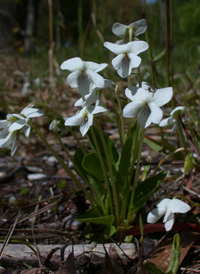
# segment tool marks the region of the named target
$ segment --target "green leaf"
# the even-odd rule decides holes
[[[164,49],[164,50],[154,57],[152,61],[154,62],[154,63],[159,61],[165,54],[166,53],[166,49]]]
[[[154,264],[150,262],[147,262],[144,266],[144,267],[148,272],[150,274],[177,274],[179,268],[180,260],[180,238],[178,234],[175,234],[173,240],[172,248],[172,252],[170,264],[166,272],[165,272],[160,269]]]
[[[175,234],[173,240],[172,248],[172,252],[170,264],[167,270],[167,274],[168,273],[172,272],[170,273],[176,274],[178,272],[180,261],[180,236],[177,234]]]
[[[165,272],[160,269],[154,264],[150,262],[148,262],[144,264],[145,271],[146,270],[147,270],[149,274],[165,274]]]
[[[145,143],[151,148],[155,151],[157,152],[161,152],[162,150],[162,145],[157,141],[148,137],[145,137],[144,140]]]
[[[99,201],[98,200],[98,204],[101,204],[101,202],[104,198],[106,194],[105,195],[105,190],[103,185],[99,178],[94,178],[90,175],[87,172],[83,167],[82,163],[85,156],[85,155],[80,148],[77,148],[77,149],[74,156],[74,161],[80,170],[84,175],[87,181],[85,182],[89,187],[95,196]],[[100,168],[98,165],[98,169]]]
[[[130,210],[132,215],[133,214],[140,208],[144,205],[150,196],[156,192],[164,178],[166,177],[167,173],[166,171],[165,171],[143,181],[136,187],[133,205],[132,204]]]
[[[82,166],[87,173],[102,181],[104,180],[103,173],[102,171],[100,162],[97,154],[93,152],[92,152],[85,155],[82,162]]]
[[[116,233],[117,230],[116,230],[115,226],[111,225],[110,226],[106,226],[105,230],[104,231],[105,235],[109,237],[110,237],[115,233]]]
[[[195,160],[192,154],[193,153],[188,153],[185,158],[184,165],[184,173],[186,173],[192,170],[194,166],[195,162]]]
[[[119,156],[114,144],[114,143],[110,138],[104,131],[103,134],[105,139],[106,145],[107,143],[108,152],[111,162],[114,166],[116,166]],[[106,157],[103,144],[98,129],[94,126],[92,126],[93,130],[99,146],[101,152],[104,159],[106,159]],[[96,152],[96,148],[90,129],[87,134],[88,139],[94,151],[95,150]]]
[[[104,225],[111,226],[115,220],[115,217],[113,215],[103,216],[97,216],[97,214],[94,208],[88,210],[83,214],[75,219],[81,222],[91,223]]]
[[[130,169],[135,163],[133,162],[134,160],[134,155],[137,147],[136,140],[136,134],[137,126],[135,122],[131,129],[131,137],[130,137],[126,139],[122,149],[121,155],[118,162],[118,181],[121,181],[121,185],[124,187],[127,183],[127,181],[129,177]]]
[[[133,138],[128,138],[125,142],[123,147],[122,149],[121,156],[119,160],[119,168],[118,166],[120,176],[123,178],[127,178],[128,174],[129,174],[130,160],[131,154],[132,152]]]
[[[84,157],[85,154],[84,154],[80,148],[77,148],[75,154],[74,153],[74,158],[73,158],[75,163],[82,173],[85,174],[85,171],[82,166],[82,161]]]
[[[148,176],[151,170],[151,165],[149,164],[150,165],[146,165],[144,168],[144,170],[142,176],[142,181],[144,181]]]

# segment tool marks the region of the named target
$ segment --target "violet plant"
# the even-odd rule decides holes
[[[174,94],[171,86],[157,89],[142,80],[143,75],[140,70],[142,59],[138,55],[148,49],[148,43],[135,38],[145,32],[147,27],[145,20],[140,20],[127,26],[118,23],[114,24],[112,29],[114,34],[124,40],[115,43],[105,42],[104,46],[116,55],[112,61],[112,65],[120,77],[127,78],[128,86],[124,92],[123,102],[119,96],[117,84],[114,92],[111,87],[115,82],[103,78],[99,73],[108,66],[104,63],[100,64],[84,61],[77,57],[64,61],[60,69],[70,71],[67,80],[71,88],[76,88],[81,97],[74,105],[80,108],[73,117],[62,117],[53,110],[47,107],[48,111],[52,111],[55,115],[55,120],[51,123],[50,128],[70,160],[73,164],[76,175],[67,165],[65,159],[61,158],[48,142],[40,130],[31,122],[30,118],[42,116],[42,112],[31,105],[19,114],[8,115],[8,119],[0,122],[0,147],[11,146],[12,155],[16,152],[18,138],[21,133],[29,137],[31,127],[38,135],[55,157],[66,172],[85,194],[90,203],[90,208],[77,219],[83,222],[102,225],[106,234],[110,236],[133,225],[139,209],[143,207],[150,196],[157,191],[167,172],[154,173],[144,172],[141,180],[141,156],[146,129],[151,123],[162,126],[176,123],[175,111],[171,112],[171,118],[162,121],[163,113],[161,107],[169,102]],[[120,148],[116,148],[114,141],[103,131],[100,118],[110,110],[101,105],[101,95],[104,88],[110,89],[109,93],[115,112],[120,142]],[[181,201],[165,199],[166,204],[164,208],[160,208],[163,203],[158,203],[158,209],[152,211],[148,216],[147,221],[153,223],[165,214],[165,223],[170,222],[165,229],[170,230],[174,221],[174,213],[187,211],[191,208]],[[73,158],[63,143],[60,136],[67,131],[73,135],[78,147]],[[79,127],[82,136],[86,136],[90,145],[88,150],[82,145],[81,140],[74,130],[74,126]],[[139,83],[135,86],[131,85],[132,77],[137,77]],[[173,204],[178,203],[179,209],[173,211]],[[128,102],[123,108],[124,101]],[[182,107],[177,110],[183,111]]]

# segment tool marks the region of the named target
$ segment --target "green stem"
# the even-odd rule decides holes
[[[135,140],[134,144],[136,145],[135,147],[133,144],[132,149],[134,153],[132,153],[133,157],[133,160],[132,158],[130,167],[131,166],[129,174],[129,178],[128,176],[127,180],[125,189],[125,193],[123,197],[121,213],[121,220],[125,220],[126,212],[127,208],[127,204],[129,200],[130,191],[133,178],[135,165],[136,160],[138,152],[138,148],[137,144],[138,144],[139,137],[140,127],[137,121],[136,122],[136,133]],[[131,138],[131,136],[130,134],[129,138]],[[131,135],[131,131],[130,133]]]
[[[41,107],[48,110],[50,112],[54,114],[54,117],[59,119],[60,120],[64,120],[62,116],[53,109],[46,105],[41,103],[34,103],[35,106],[40,107]],[[76,134],[71,127],[67,127],[69,131],[76,141],[83,153],[86,154],[86,151],[83,146]]]
[[[168,19],[168,1],[170,0],[165,0],[165,12],[166,28],[166,61],[167,77],[167,85],[170,86],[170,77],[169,62],[169,34]]]
[[[103,213],[104,211],[104,206],[102,201],[98,199],[98,197],[95,192],[96,191],[92,191],[92,189],[91,185],[88,181],[88,180],[81,170],[79,168],[75,162],[74,162],[73,158],[70,154],[68,150],[64,144],[63,143],[60,137],[57,132],[54,132],[55,136],[61,145],[67,156],[70,160],[75,168],[75,169],[79,175],[83,180],[89,187],[91,190],[93,194],[94,196],[95,194],[95,199],[99,206],[101,207]]]
[[[139,87],[142,87],[142,77],[140,67],[139,65],[138,70],[138,77]]]
[[[184,135],[180,119],[182,118],[179,116],[178,116],[176,120],[177,127],[178,133],[180,140],[181,145],[185,150],[186,153],[187,151],[187,145]]]
[[[123,113],[121,105],[121,103],[117,90],[117,85],[116,88],[115,92],[117,100],[119,112],[120,125],[121,133],[120,135],[122,139],[122,146],[123,146],[125,138],[124,125]]]
[[[141,133],[139,142],[138,147],[137,157],[137,161],[135,173],[134,179],[132,192],[131,194],[130,205],[130,209],[131,209],[134,199],[135,193],[136,188],[138,184],[139,175],[140,171],[140,163],[141,155],[143,144],[145,133],[145,129],[143,129]],[[133,221],[133,217],[129,209],[127,221],[127,225],[128,224],[132,222]]]
[[[147,42],[149,46],[147,51],[148,53],[148,57],[151,68],[152,82],[154,87],[156,87],[155,84],[156,86],[155,76],[153,63],[151,51],[149,41],[148,34],[148,30],[145,31],[145,36],[146,42]],[[144,20],[146,16],[146,0],[144,0],[143,3],[143,12],[142,16]]]
[[[77,186],[81,188],[87,197],[90,202],[93,206],[96,205],[96,201],[95,200],[92,196],[85,188],[80,182],[78,179],[71,170],[60,157],[57,153],[49,144],[44,136],[41,131],[33,125],[30,121],[28,122],[31,127],[32,128],[34,129],[36,133],[47,147],[49,150],[57,160],[62,167],[71,178],[75,182]]]
[[[116,221],[117,227],[119,224],[119,214],[120,216],[119,207],[119,194],[118,196],[117,191],[114,177],[112,164],[110,159],[107,145],[105,141],[105,137],[104,137],[102,129],[100,124],[98,120],[96,118],[95,120],[96,124],[99,131],[100,136],[103,144],[104,150],[105,153],[108,166],[108,168],[111,180],[111,183],[113,194],[114,203],[115,207]]]
[[[104,163],[101,153],[98,142],[97,141],[93,128],[94,127],[90,127],[91,132],[93,140],[94,140],[95,146],[98,156],[102,170],[104,179],[108,193],[108,197],[110,209],[112,216],[113,214],[113,210],[112,199],[112,195],[111,193],[109,180],[106,173],[106,169]]]
[[[71,127],[68,127],[69,132],[70,132],[76,141],[83,153],[86,154],[86,151],[79,139],[74,131]]]
[[[172,2],[174,1],[170,0],[170,61],[171,73],[172,85],[173,83],[174,76],[173,73],[173,45],[174,47],[173,42],[173,13]]]
[[[115,100],[114,100],[113,96],[113,92],[110,90],[109,89],[109,94],[111,99],[114,112],[115,112],[117,124],[119,136],[120,138],[120,142],[122,148],[123,146],[123,141],[122,132],[121,125],[120,116],[117,109]]]
[[[79,39],[79,52],[81,59],[83,56],[83,29],[82,27],[83,23],[82,16],[83,10],[82,5],[83,7],[82,2],[82,0],[79,0],[78,3],[78,23]]]
[[[154,69],[152,57],[150,46],[149,42],[148,33],[146,29],[145,36],[146,42],[147,42],[149,46],[147,51],[148,53],[148,57],[151,68],[152,81],[154,89],[156,87],[156,83]]]

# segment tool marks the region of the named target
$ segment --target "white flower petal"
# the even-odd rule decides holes
[[[6,120],[0,120],[0,128],[4,128],[9,126],[10,123]]]
[[[178,117],[177,116],[182,114],[182,113],[185,109],[185,107],[183,106],[179,106],[177,107],[172,111],[171,111],[170,115],[174,118]]]
[[[145,32],[147,28],[147,24],[145,19],[140,19],[142,20],[139,20],[130,24],[129,27],[132,26],[134,31],[135,36],[137,36]]]
[[[85,74],[81,74],[78,79],[78,86],[77,88],[79,92],[80,92],[82,96],[84,96],[90,93],[92,84],[92,81],[89,76]]]
[[[138,87],[133,86],[129,86],[129,87],[125,89],[125,93],[126,97],[128,97],[132,102],[134,100],[134,96],[135,96],[138,90]]]
[[[78,57],[74,57],[76,58],[72,58],[65,61],[61,64],[60,68],[63,70],[68,70],[74,72],[72,71],[81,70],[83,69],[83,61]]]
[[[9,135],[9,133],[8,129],[10,128],[6,127],[4,128],[0,131],[0,138],[5,138],[8,133]],[[9,124],[10,126],[10,123]]]
[[[27,138],[30,136],[31,128],[29,125],[26,125],[26,127],[25,125],[21,131],[21,133],[24,133]]]
[[[89,62],[84,62],[86,69],[93,70],[91,71],[97,72],[101,71],[107,67],[109,65],[105,63],[100,64],[93,62],[91,62],[87,61]]]
[[[84,120],[81,124],[80,129],[80,131],[83,137],[85,134],[86,134],[89,129],[90,125],[91,127],[93,123],[93,116],[92,114],[88,114],[87,119],[88,120]]]
[[[117,70],[120,68],[122,61],[125,57],[125,54],[123,53],[118,55],[112,60],[112,63],[113,67]]]
[[[94,92],[90,94],[85,96],[86,99],[84,103],[84,106],[88,106],[91,105],[96,102],[99,98],[99,93]]]
[[[94,106],[96,107],[89,106],[88,109],[90,113],[94,115],[95,114],[105,112],[108,110],[103,107],[99,106]]]
[[[112,28],[112,32],[117,36],[120,38],[123,38],[125,35],[126,30],[128,27],[129,26],[116,22],[117,23],[113,24]]]
[[[129,42],[127,45],[128,49],[133,53],[137,55],[142,52],[143,52],[148,49],[148,43],[144,41],[132,41],[134,42]]]
[[[159,126],[164,127],[172,124],[176,122],[176,120],[170,117],[168,118],[167,118],[163,120],[159,123]]]
[[[12,133],[8,133],[5,137],[0,139],[0,148],[6,147],[10,145],[11,144],[14,137],[15,133],[14,134]]]
[[[166,212],[164,218],[163,217],[163,222],[166,222],[171,218],[172,214],[174,215],[174,213],[172,213],[171,209],[167,206],[166,208]]]
[[[124,78],[128,77],[131,73],[132,69],[131,62],[130,58],[126,55],[122,60],[121,64],[120,65],[120,66],[117,71],[119,75],[123,78]]]
[[[144,106],[140,111],[137,119],[141,127],[144,128],[148,127],[151,123],[151,112],[149,108],[150,107]]]
[[[87,71],[86,69],[86,74],[90,77],[95,86],[99,88],[103,88],[104,86],[104,78],[100,75],[97,73],[93,71],[88,69]]]
[[[164,215],[166,211],[165,208],[156,208],[154,209],[150,212],[148,213],[147,218],[147,222],[150,223],[155,223]]]
[[[128,56],[131,62],[131,65],[130,63],[131,68],[135,68],[139,67],[139,66],[141,62],[141,58],[138,56],[132,53],[128,53]]]
[[[166,221],[164,225],[166,230],[166,231],[170,231],[172,229],[175,219],[175,217],[173,213],[171,213],[168,217],[167,223]]]
[[[168,205],[168,209],[169,207],[170,209],[173,213],[184,213],[188,212],[191,208],[188,204],[178,199],[172,199]]]
[[[133,96],[133,100],[139,100],[143,101],[143,103],[144,105],[148,103],[149,93],[148,91],[142,88],[138,88],[137,93],[136,93],[134,98]]]
[[[77,70],[78,71],[75,71],[69,74],[67,78],[67,81],[70,86],[70,87],[74,88],[78,88],[78,79],[81,74],[81,71]]]
[[[15,117],[21,120],[25,120],[26,118],[23,116],[19,114],[13,114],[8,118]]]
[[[18,140],[16,136],[14,136],[14,137],[11,149],[11,155],[12,157],[15,153],[18,145]]]
[[[83,98],[81,98],[77,100],[74,105],[76,107],[82,106],[84,103]],[[87,96],[86,94],[85,98]]]
[[[79,126],[82,122],[84,119],[84,117],[82,113],[80,111],[79,113],[71,117],[65,119],[65,125],[68,126]]]
[[[169,102],[171,99],[173,95],[173,91],[171,87],[167,87],[165,88],[159,89],[158,88],[154,94],[154,100],[153,98],[154,103],[158,105],[158,106],[162,106]]]
[[[159,207],[163,208],[167,207],[167,206],[171,200],[172,199],[166,198],[162,199],[157,205],[157,207]]]
[[[39,117],[43,115],[44,115],[43,111],[40,110],[35,108],[26,107],[23,111],[22,109],[21,115],[22,114],[29,118]]]
[[[126,118],[131,118],[135,117],[139,109],[143,106],[143,102],[142,101],[138,101],[136,100],[134,101],[129,103],[124,107],[123,112],[123,116]]]
[[[148,90],[149,92],[149,90],[154,93],[155,91],[154,87],[148,83],[146,82],[142,82],[142,88]]]
[[[114,84],[114,82],[108,79],[104,79],[104,88],[110,87],[110,86]]]
[[[11,132],[11,133],[17,130],[20,130],[21,129],[26,125],[27,121],[25,120],[17,120],[16,122],[12,123],[12,124],[9,128],[9,132]]]
[[[151,111],[151,121],[156,124],[159,124],[161,120],[163,115],[163,111],[153,102],[151,103],[148,104],[148,105]]]
[[[127,51],[127,44],[120,45],[108,42],[105,42],[104,44],[104,48],[105,47],[114,53],[118,55],[118,54],[123,53]]]

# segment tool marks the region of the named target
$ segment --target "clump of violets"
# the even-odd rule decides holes
[[[29,137],[31,129],[31,127],[28,123],[29,119],[42,116],[44,113],[38,109],[33,107],[33,105],[30,105],[22,110],[20,114],[8,114],[6,120],[1,120],[0,123],[0,148],[8,147],[11,146],[11,155],[13,156],[17,148],[19,135],[23,134],[27,137]]]
[[[172,111],[169,118],[162,120],[163,114],[161,107],[167,104],[172,99],[173,93],[172,87],[157,88],[143,81],[143,77],[140,67],[143,59],[137,55],[148,50],[150,45],[145,41],[141,41],[137,37],[145,32],[148,27],[144,19],[125,25],[116,22],[112,28],[113,33],[122,40],[115,43],[105,42],[104,47],[116,55],[111,62],[118,75],[123,79],[127,78],[128,87],[119,95],[117,85],[113,88],[114,82],[107,79],[104,69],[109,65],[105,63],[100,64],[90,61],[84,61],[78,57],[68,59],[61,64],[60,69],[69,71],[67,81],[70,87],[76,89],[80,97],[73,105],[79,109],[72,117],[62,117],[57,113],[49,128],[58,140],[67,156],[73,164],[75,171],[74,173],[67,164],[48,143],[44,135],[30,122],[30,118],[39,117],[44,113],[32,105],[26,108],[19,114],[8,114],[7,119],[0,121],[0,147],[11,146],[12,156],[16,150],[20,133],[28,137],[32,126],[65,171],[85,194],[91,205],[91,211],[84,216],[82,221],[90,223],[102,224],[110,237],[120,228],[132,225],[138,210],[142,207],[151,195],[157,191],[159,185],[166,176],[167,172],[161,172],[152,176],[150,172],[144,176],[144,180],[140,180],[141,170],[141,158],[146,128],[153,124],[161,127],[172,124],[176,124],[177,117],[184,111],[184,107],[179,107]],[[147,223],[154,223],[164,215],[165,230],[169,231],[173,226],[175,219],[175,213],[185,213],[190,210],[190,206],[179,199],[164,199],[147,216]],[[113,116],[109,114],[110,106],[114,108],[121,148],[116,148],[113,140],[108,134],[104,132],[99,121],[99,115],[109,116],[113,122]],[[73,134],[78,146],[73,158],[60,138],[61,135]],[[88,137],[90,148],[86,150],[82,145],[80,136],[70,128],[78,126],[82,137]],[[102,94],[108,89],[112,101],[112,105],[103,106]],[[139,82],[134,87],[131,82],[134,76]],[[125,126],[125,118],[129,118],[128,126]],[[123,105],[120,98],[123,97]]]

